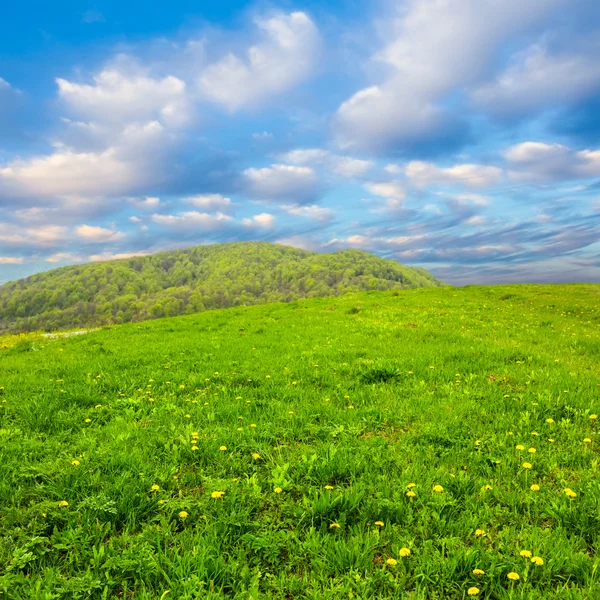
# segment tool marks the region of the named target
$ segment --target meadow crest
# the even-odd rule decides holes
[[[598,477],[600,392],[600,285],[531,285],[380,292],[219,311],[110,328],[71,337],[45,338],[37,334],[0,338],[0,599],[50,599],[351,598],[455,599],[470,597],[502,599],[600,598],[600,481]]]

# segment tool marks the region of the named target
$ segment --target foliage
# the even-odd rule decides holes
[[[0,331],[11,332],[45,330],[135,322],[160,317],[197,313],[209,309],[283,301],[287,302],[306,297],[335,296],[355,291],[401,289],[442,284],[423,269],[405,267],[394,261],[379,258],[364,252],[349,250],[325,255],[267,243],[235,243],[198,247],[146,256],[61,268],[0,286]]]
[[[462,599],[471,596],[496,599],[600,598],[599,437],[600,385],[600,285],[443,288],[363,293],[332,299],[238,308],[109,328],[80,335],[59,334],[54,338],[30,334],[0,337],[0,556],[0,598],[9,600],[263,598]]]

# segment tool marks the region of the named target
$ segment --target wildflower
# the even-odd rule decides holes
[[[547,441],[550,443],[554,443],[554,439],[550,438],[549,437]]]
[[[476,529],[475,531],[475,535],[479,537],[485,535],[485,530],[481,529]]]
[[[388,565],[393,566],[397,565],[397,560],[394,560],[396,559],[390,557],[390,558],[387,559],[386,562]]]
[[[520,577],[517,572],[509,572],[507,576],[508,579],[513,581],[517,581],[521,578]]]
[[[528,449],[528,452],[532,454],[536,452],[536,449],[532,447]]]
[[[530,490],[536,492],[540,490],[540,486],[537,484],[533,484],[530,486]]]
[[[158,491],[160,490],[160,486],[157,484],[153,484],[151,487],[151,491],[154,492]]]
[[[199,437],[199,433],[197,432],[193,432],[192,434],[192,438],[194,439],[198,439]]]
[[[406,493],[406,495],[407,497],[412,498],[416,497],[417,494],[414,491],[410,490]]]
[[[225,494],[225,491],[215,491],[211,493],[211,497],[214,499],[218,499],[222,498]]]
[[[437,484],[433,487],[433,491],[437,493],[440,493],[444,491],[444,489],[441,485]]]
[[[188,517],[189,516],[187,512],[185,511],[180,511],[178,514],[178,516],[182,519],[184,519]]]
[[[520,444],[516,446],[516,450],[520,451],[524,451],[525,449],[526,448],[522,445]]]
[[[186,418],[191,418],[191,415],[190,414],[186,414],[185,417]]]
[[[283,491],[282,488],[278,487],[277,487],[275,488],[274,489],[274,493],[279,494]]]
[[[531,433],[531,435],[535,437],[539,436],[539,433],[538,433],[534,431],[534,432]]]
[[[596,420],[598,418],[596,414],[593,414],[589,416],[589,419],[594,420]]]
[[[481,445],[482,441],[480,440],[476,440],[475,443],[476,447],[477,446]]]
[[[530,551],[526,550],[521,550],[520,552],[520,556],[525,558],[529,558],[533,555],[532,554]]]
[[[537,566],[541,566],[545,563],[544,562],[542,558],[537,556],[533,556],[531,559],[531,562],[535,564]]]
[[[478,595],[480,591],[479,588],[472,586],[474,587],[470,587],[467,591],[467,594],[470,596],[474,596]]]
[[[384,522],[380,521],[376,521],[374,524],[380,527],[384,527]]]
[[[407,487],[410,489],[414,488],[415,486],[416,488],[416,484],[414,483],[409,483]]]
[[[194,445],[191,448],[192,451],[196,451],[198,450],[198,446]]]
[[[334,487],[330,485],[326,485],[324,489],[327,490],[333,490],[334,488]]]
[[[564,492],[570,499],[574,499],[577,495],[574,491],[569,488],[565,488],[564,491]]]
[[[493,489],[491,485],[487,484],[488,485],[485,485],[483,489],[485,490],[483,491],[485,491]]]
[[[68,502],[64,500],[63,500],[58,503],[58,506],[62,508],[62,507],[66,507],[68,506]]]
[[[329,528],[334,529],[339,529],[340,527],[341,526],[337,523],[331,523],[329,526]]]
[[[237,428],[238,433],[239,432],[242,432],[243,430],[243,428],[239,427],[241,428]]]
[[[526,469],[532,469],[532,464],[527,462],[526,462],[524,463],[523,463],[522,467]]]
[[[251,424],[250,427],[252,428],[256,428],[256,424]]]
[[[556,421],[553,420],[555,419],[550,418],[546,419],[546,423],[551,424],[552,424]]]
[[[257,453],[252,453],[252,458],[255,460],[259,460],[261,457],[261,455]]]
[[[400,549],[399,554],[402,557],[408,557],[410,554],[411,553],[409,548],[404,547]]]
[[[219,450],[223,452],[226,451],[227,451],[227,447],[225,445],[221,445],[219,448]]]
[[[591,443],[591,439],[589,438],[584,438],[583,442],[586,443]]]
[[[91,419],[90,418],[86,418],[85,421],[85,423],[90,423],[91,421]]]
[[[79,466],[80,464],[81,463],[77,460],[73,460],[71,464],[74,466]]]
[[[477,568],[475,568],[472,572],[474,575],[479,576],[485,574],[485,571],[481,569]]]

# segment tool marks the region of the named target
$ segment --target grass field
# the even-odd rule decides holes
[[[226,310],[124,326],[58,339],[32,335],[0,338],[0,599],[53,599],[356,598],[451,599],[472,597],[506,599],[600,599],[600,439],[600,285],[527,286],[523,285],[367,293],[339,298]]]

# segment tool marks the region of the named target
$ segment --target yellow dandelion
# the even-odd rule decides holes
[[[417,486],[416,485],[416,484],[411,482],[406,486],[410,489],[411,489]]]
[[[530,490],[536,492],[540,490],[540,486],[537,484],[533,484],[530,486]]]
[[[198,439],[199,437],[199,433],[197,432],[193,432],[192,434],[192,438],[194,439]]]
[[[528,449],[528,451],[531,455],[532,454],[536,452],[536,449],[532,447]]]
[[[154,492],[158,491],[160,490],[160,486],[157,484],[153,484],[151,487],[151,491]]]
[[[549,437],[547,441],[550,443],[554,443],[554,439],[550,438]]]
[[[487,484],[488,485],[485,485],[483,489],[484,489],[484,491],[492,490],[493,489],[491,485]]]
[[[544,564],[544,560],[540,557],[538,556],[534,556],[531,558],[531,562],[533,563],[537,566],[541,566]]]
[[[527,550],[521,550],[520,552],[520,556],[526,558],[530,558],[532,555],[531,551]]]
[[[574,491],[569,488],[565,488],[564,491],[564,492],[570,499],[574,499],[577,495]]]
[[[592,440],[589,438],[584,438],[583,442],[586,443],[591,443]]]
[[[185,417],[185,418],[189,418],[187,419],[191,418],[191,415],[190,414],[186,414]]]
[[[258,453],[252,453],[252,458],[255,460],[259,460],[261,457],[262,456]]]
[[[68,506],[68,502],[64,500],[63,500],[58,503],[58,506],[62,508],[62,507],[66,507]]]
[[[243,430],[243,428],[239,427],[241,428],[237,428],[238,433],[239,432],[242,432]]]
[[[277,488],[274,488],[274,493],[278,494],[282,493],[283,489],[279,487],[275,487]]]
[[[535,437],[539,436],[539,433],[534,431],[534,432],[531,433],[531,435]]]
[[[440,493],[444,491],[444,489],[441,485],[437,484],[434,486],[433,487],[433,491],[437,493]]]
[[[220,451],[223,452],[227,451],[227,446],[223,445],[222,444],[219,448]]]
[[[222,498],[225,494],[225,491],[214,491],[211,493],[211,497],[214,499],[218,499]]]
[[[331,523],[329,526],[329,528],[334,529],[339,529],[340,527],[341,526],[337,523]]]
[[[404,547],[400,549],[399,554],[402,557],[408,557],[411,553],[410,549],[405,547]]]
[[[393,566],[397,565],[397,560],[391,557],[386,560],[386,564]]]
[[[485,573],[485,571],[481,569],[477,568],[475,568],[472,572],[474,575],[479,576],[484,575]]]
[[[250,427],[252,428],[256,428],[256,424],[251,424]]]
[[[470,596],[474,596],[478,595],[480,591],[479,588],[472,586],[474,587],[470,587],[467,591],[467,594]]]
[[[414,491],[410,490],[409,491],[405,493],[407,497],[412,498],[416,497],[417,494]]]
[[[71,464],[74,466],[78,466],[80,465],[80,461],[77,460],[73,460]]]
[[[589,416],[589,419],[594,420],[596,420],[598,418],[596,414],[593,414]]]
[[[546,423],[551,424],[555,423],[554,419],[550,418],[548,418],[547,420],[546,418]]]
[[[518,581],[520,578],[519,574],[515,572],[511,572],[507,574],[507,578],[510,580],[514,581]]]
[[[375,524],[375,525],[379,527],[384,527],[384,522],[380,521],[377,521],[373,523]]]
[[[91,419],[90,418],[86,418],[85,421],[85,423],[90,423],[91,421]]]
[[[516,446],[516,450],[520,451],[524,451],[525,449],[526,448],[522,445],[520,444]]]
[[[189,516],[187,512],[185,511],[180,511],[178,514],[178,516],[182,519],[184,519],[188,517]]]
[[[475,531],[475,535],[479,537],[485,535],[485,530],[481,529],[476,529]]]
[[[333,490],[334,488],[334,487],[330,485],[327,485],[323,488],[326,490]]]
[[[523,463],[522,467],[526,469],[532,469],[532,464],[528,462],[524,462],[526,463]]]
[[[198,446],[194,445],[191,448],[192,451],[196,451],[198,450]]]

